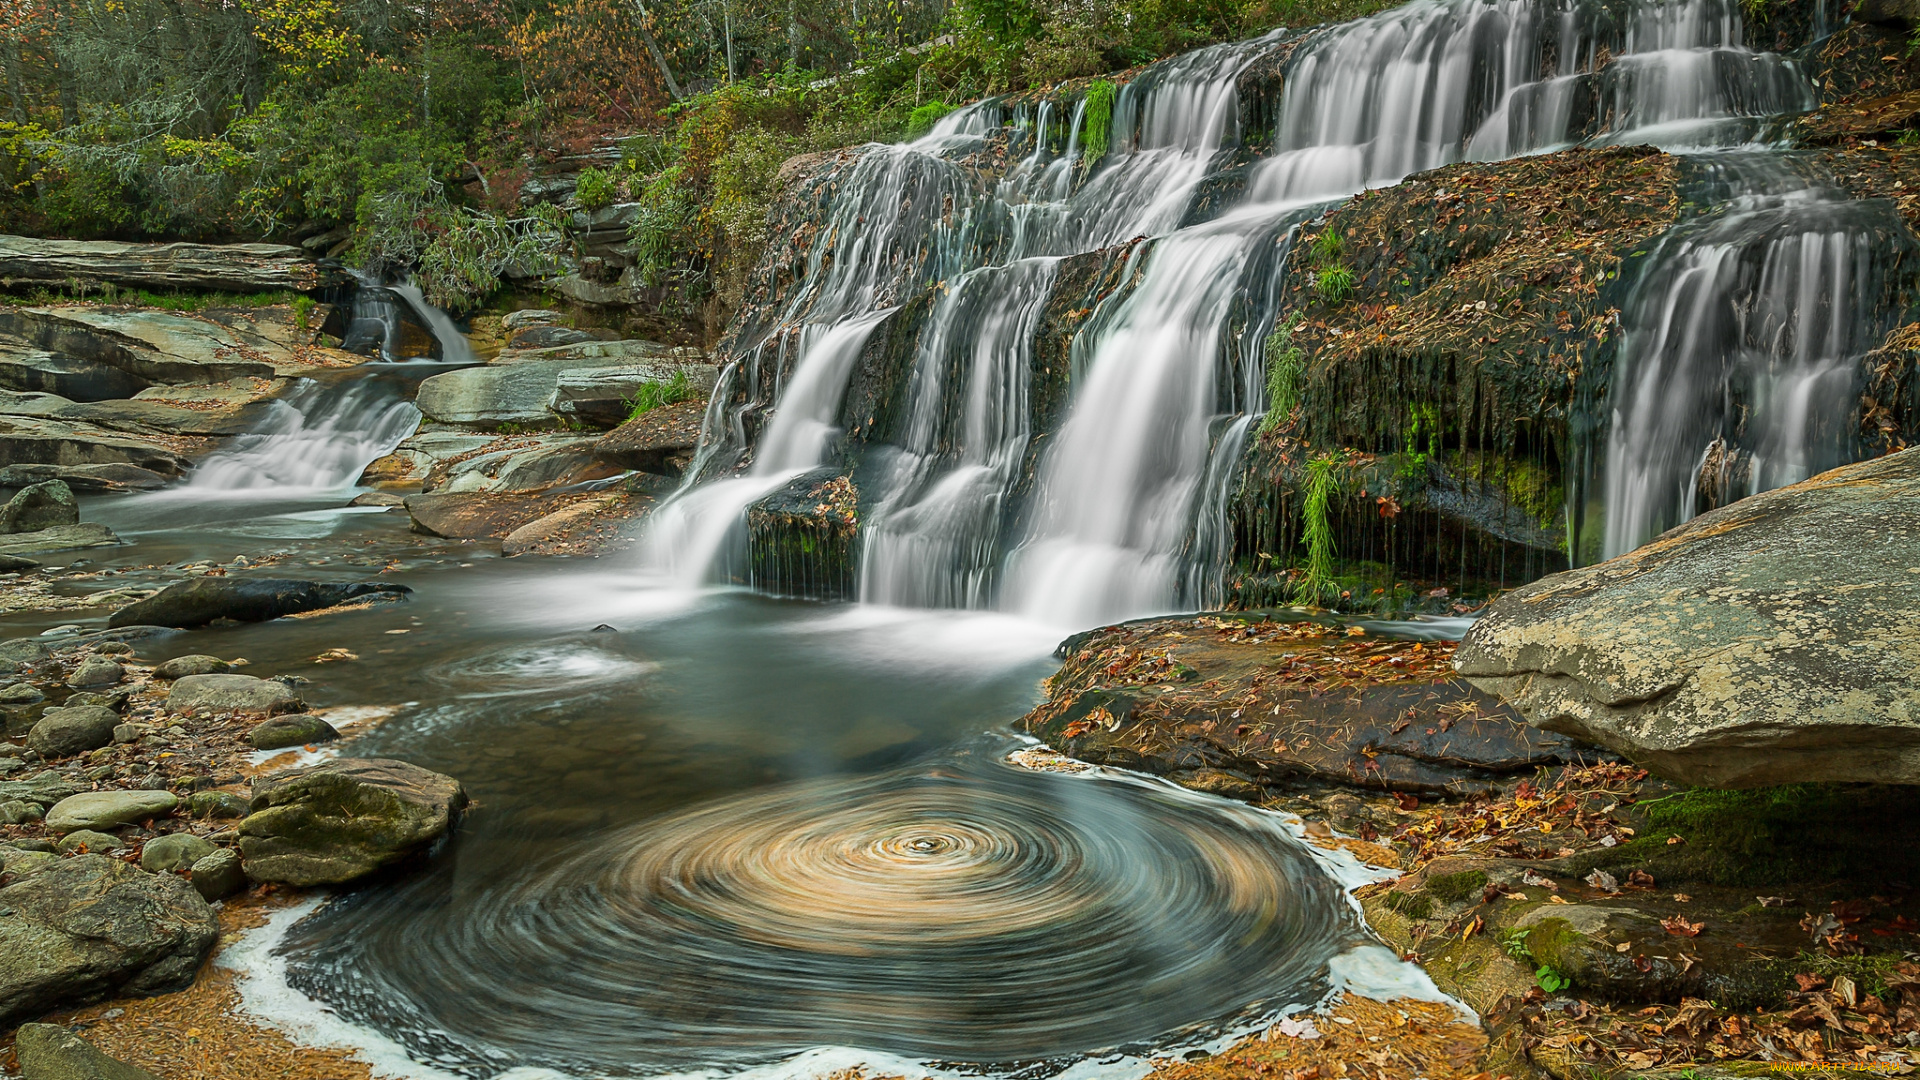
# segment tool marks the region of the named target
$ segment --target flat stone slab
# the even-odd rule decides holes
[[[48,828],[57,833],[64,834],[83,829],[104,831],[122,825],[135,824],[171,813],[179,804],[178,798],[167,791],[113,790],[77,794],[60,801],[48,812],[46,820]]]
[[[105,525],[97,522],[82,522],[77,524],[11,534],[0,534],[0,555],[22,555],[85,548],[117,545],[121,542],[117,535]]]
[[[1843,468],[1712,511],[1617,559],[1542,579],[1502,597],[1468,633],[1454,660],[1460,675],[1513,703],[1534,725],[1616,749],[1663,776],[1695,786],[1740,787],[1811,781],[1920,783],[1920,479],[1920,448]]]
[[[308,291],[348,282],[350,277],[340,266],[320,262],[296,246],[260,243],[214,245],[190,243],[139,243],[63,240],[0,234],[0,278],[65,284],[70,281],[104,282],[158,289],[211,289],[245,293],[274,290]]]

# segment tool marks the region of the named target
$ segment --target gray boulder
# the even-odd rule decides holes
[[[381,759],[333,761],[255,781],[250,815],[240,823],[240,847],[248,875],[252,880],[308,886],[342,883],[358,879],[403,859],[445,834],[468,798],[457,780],[404,762]]]
[[[270,750],[321,743],[339,739],[340,733],[329,722],[317,716],[291,715],[274,717],[252,728],[248,735],[248,743],[258,750]]]
[[[180,801],[175,795],[165,791],[139,790],[106,790],[77,794],[57,802],[47,814],[47,827],[54,832],[64,834],[83,829],[102,830],[129,824],[135,824],[172,813]]]
[[[241,856],[230,848],[217,848],[190,865],[189,878],[194,887],[208,902],[220,900],[238,893],[248,886]]]
[[[99,706],[48,709],[28,733],[28,747],[47,758],[58,758],[83,753],[109,745],[113,739],[113,728],[121,722],[119,716],[111,709]]]
[[[116,994],[146,995],[168,991],[188,983],[219,936],[214,912],[191,884],[177,876],[148,874],[115,859],[98,855],[84,855],[52,864],[0,891],[0,1027],[59,1008],[82,1005]]]
[[[167,587],[151,597],[114,612],[109,621],[109,627],[148,625],[188,628],[203,626],[221,618],[242,622],[258,622],[338,605],[354,599],[377,594],[404,596],[412,591],[405,586],[390,582],[327,583],[292,579],[201,577]]]
[[[15,1052],[25,1080],[160,1080],[154,1074],[127,1064],[105,1054],[77,1035],[58,1025],[46,1024],[24,1024],[16,1032]]]
[[[214,656],[200,654],[172,658],[155,668],[155,677],[170,681],[193,675],[222,674],[231,672],[231,664]]]
[[[248,801],[227,791],[197,791],[188,798],[189,814],[198,818],[235,818],[244,817],[248,811]]]
[[[77,502],[69,486],[60,480],[51,480],[24,487],[0,508],[0,533],[14,534],[79,524],[80,518]]]
[[[60,839],[55,846],[55,850],[61,854],[101,853],[122,850],[127,847],[127,843],[116,835],[89,829],[81,829],[70,833]]]
[[[124,670],[119,663],[102,656],[90,656],[81,661],[69,675],[66,681],[70,687],[91,687],[110,686],[121,681],[124,676]]]
[[[208,674],[188,676],[175,680],[169,693],[167,707],[170,712],[188,712],[204,710],[214,713],[242,713],[268,715],[303,711],[305,706],[288,686],[280,682],[235,674]]]
[[[175,833],[154,838],[143,845],[140,856],[140,866],[149,872],[162,873],[189,869],[196,862],[218,850],[212,842],[190,833]]]
[[[1712,511],[1616,560],[1548,577],[1506,595],[1470,630],[1454,657],[1458,673],[1513,703],[1533,724],[1614,749],[1668,778],[1695,785],[1739,787],[1810,781],[1920,782],[1920,526],[1920,448],[1843,468]]]

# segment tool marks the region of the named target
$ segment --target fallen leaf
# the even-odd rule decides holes
[[[1670,918],[1661,920],[1661,924],[1670,934],[1687,937],[1697,937],[1704,931],[1704,922],[1690,922],[1680,915],[1676,915]]]
[[[1596,869],[1584,879],[1586,884],[1609,893],[1617,893],[1621,891],[1617,879],[1612,875],[1604,871]]]

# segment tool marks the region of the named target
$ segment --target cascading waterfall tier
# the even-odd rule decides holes
[[[1895,208],[1886,202],[1852,200],[1821,177],[1780,156],[1739,155],[1711,161],[1696,184],[1707,193],[1729,196],[1716,212],[1678,227],[1660,241],[1622,314],[1623,339],[1614,374],[1604,466],[1604,555],[1618,555],[1708,509],[1763,490],[1790,484],[1855,458],[1861,358],[1880,343],[1904,305],[1896,265],[1914,258],[1914,245]]]
[[[1334,199],[1440,165],[1591,145],[1645,142],[1680,150],[1744,144],[1815,100],[1804,76],[1782,56],[1748,49],[1735,0],[1611,4],[1533,0],[1420,0],[1385,13],[1295,38],[1285,34],[1195,52],[1154,66],[1120,89],[1112,111],[1113,148],[1091,166],[1080,151],[1086,104],[987,102],[952,115],[915,144],[861,148],[808,189],[827,206],[809,249],[782,295],[734,328],[737,359],[710,408],[697,476],[654,526],[650,562],[684,581],[744,581],[749,508],[790,484],[849,474],[859,493],[859,598],[887,604],[997,606],[1076,626],[1213,600],[1225,551],[1220,509],[1264,394],[1260,345],[1276,319],[1276,282],[1294,225]],[[1038,406],[1039,343],[1050,333],[1070,335],[1072,402],[1063,420]],[[1104,254],[1127,262],[1120,286],[1098,295],[1059,296],[1065,262]],[[808,455],[769,439],[788,411],[802,411]],[[841,350],[851,326],[874,355],[851,362]],[[858,393],[819,393],[819,386],[851,379]],[[1259,101],[1278,72],[1278,102]]]
[[[1340,887],[1273,815],[1150,782],[1034,773],[966,754],[877,775],[802,783],[720,802],[605,836],[554,865],[438,901],[379,889],[333,904],[302,923],[282,948],[296,958],[290,981],[397,1038],[419,1057],[456,1070],[547,1067],[578,1075],[638,1075],[765,1062],[824,1045],[975,1063],[1029,1063],[1144,1042],[1316,1001],[1328,992],[1328,961],[1364,940]]]

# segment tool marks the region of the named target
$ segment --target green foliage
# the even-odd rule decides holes
[[[1083,163],[1090,167],[1104,157],[1110,148],[1112,119],[1116,90],[1115,85],[1105,79],[1096,79],[1087,88],[1081,143]]]
[[[1354,290],[1354,276],[1350,270],[1343,266],[1334,266],[1320,269],[1316,274],[1314,287],[1321,298],[1331,304],[1337,304],[1348,298]]]
[[[954,111],[953,107],[941,101],[933,101],[913,109],[909,116],[906,134],[909,139],[917,139],[927,134],[939,120]]]
[[[1429,463],[1439,457],[1442,443],[1442,428],[1438,410],[1430,405],[1416,405],[1410,410],[1403,436],[1403,447],[1397,478],[1404,484],[1418,483],[1426,477]]]
[[[1306,606],[1319,606],[1333,588],[1335,577],[1335,551],[1330,519],[1330,502],[1339,490],[1339,459],[1329,452],[1308,461],[1304,496],[1302,502],[1302,539],[1308,551],[1305,564],[1295,582],[1294,603]]]
[[[295,324],[301,331],[308,331],[312,329],[310,325],[312,312],[316,306],[316,301],[311,297],[302,295],[295,297],[291,305]]]
[[[1568,988],[1572,985],[1571,980],[1549,965],[1542,965],[1535,971],[1535,980],[1540,989],[1548,993],[1557,993]]]
[[[590,211],[600,210],[612,205],[617,195],[616,183],[607,173],[596,168],[589,168],[582,171],[577,180],[575,198],[583,209]]]
[[[355,215],[361,225],[353,254],[362,265],[384,272],[415,268],[415,278],[429,302],[452,309],[472,308],[499,287],[502,273],[510,266],[532,273],[549,273],[558,269],[557,252],[564,239],[565,214],[553,206],[537,206],[520,219],[453,206],[437,183],[417,173],[411,177],[419,186],[362,196]]]
[[[1322,231],[1315,239],[1310,248],[1311,253],[1317,264],[1324,266],[1338,262],[1346,252],[1343,239],[1336,230],[1329,228]]]
[[[1509,931],[1502,937],[1501,942],[1504,951],[1511,957],[1518,960],[1527,960],[1531,958],[1530,949],[1527,940],[1531,933],[1530,929],[1514,929]]]
[[[1261,430],[1262,434],[1273,431],[1286,420],[1300,400],[1301,382],[1304,372],[1304,353],[1291,339],[1304,316],[1296,312],[1278,325],[1265,343],[1267,409]]]
[[[1753,29],[1764,27],[1768,23],[1770,15],[1770,0],[1740,0],[1740,7],[1748,28]]]
[[[677,369],[671,378],[665,381],[652,380],[642,383],[635,395],[629,402],[630,409],[628,419],[632,419],[658,408],[695,399],[700,395],[692,386],[684,369]]]

